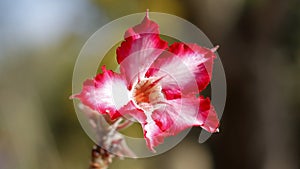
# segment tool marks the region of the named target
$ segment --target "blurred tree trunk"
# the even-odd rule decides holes
[[[241,0],[230,1],[226,0],[216,1],[204,1],[188,0],[189,7],[195,10],[190,10],[190,20],[194,21],[204,32],[209,32],[208,36],[214,43],[220,45],[219,53],[224,66],[228,84],[228,93],[227,102],[221,125],[221,133],[210,140],[214,143],[212,148],[215,161],[216,169],[232,168],[247,169],[259,168],[272,169],[291,169],[296,168],[296,163],[293,150],[294,146],[290,140],[293,140],[291,118],[287,111],[287,101],[284,100],[284,92],[281,88],[282,84],[287,80],[283,70],[283,63],[286,59],[284,54],[277,48],[279,30],[282,22],[286,17],[289,1],[272,0],[250,2]],[[231,16],[240,16],[242,17],[232,19]],[[231,4],[233,3],[239,3],[239,5]],[[237,15],[242,11],[241,15]]]

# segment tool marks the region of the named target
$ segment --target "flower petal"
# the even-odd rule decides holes
[[[90,108],[99,112],[102,114],[109,114],[112,119],[114,119],[121,116],[118,110],[129,102],[129,92],[127,89],[127,85],[125,80],[118,74],[106,69],[105,67],[102,67],[103,74],[99,74],[93,79],[89,79],[84,82],[82,91],[78,94],[71,96],[71,98],[76,98],[80,99],[82,103]]]
[[[200,112],[197,117],[197,121],[196,125],[200,125],[201,127],[207,131],[212,133],[214,132],[218,132],[219,123],[219,119],[218,118],[215,110],[213,106],[212,106],[209,98],[205,98],[201,96],[200,99]]]
[[[144,131],[144,135],[146,139],[147,145],[150,150],[154,151],[154,147],[162,143],[165,137],[172,136],[176,135],[182,131],[193,126],[200,126],[209,132],[215,132],[218,130],[219,122],[214,108],[211,106],[209,98],[205,99],[202,97],[197,98],[195,97],[186,97],[186,98],[167,100],[167,104],[151,113],[151,115],[147,114],[147,119],[145,124],[142,124]]]
[[[167,133],[166,133],[160,129],[158,125],[156,124],[155,120],[151,117],[151,113],[149,112],[148,114],[146,111],[146,115],[147,117],[145,123],[143,123],[141,124],[144,132],[144,139],[145,137],[147,147],[153,152],[156,152],[154,148],[155,147],[160,144],[163,143],[164,139],[164,138],[168,136]]]
[[[146,119],[146,115],[144,114],[143,110],[138,109],[131,100],[130,102],[129,102],[119,110],[120,114],[124,117],[126,118],[130,118],[130,120],[138,121],[138,122],[142,124],[145,123]]]
[[[184,94],[187,93],[198,93],[206,87],[209,83],[211,79],[212,71],[213,60],[216,56],[212,50],[193,44],[175,43],[171,45],[168,52],[164,52],[154,63],[149,70],[146,75],[148,77],[153,76],[164,77],[161,81],[163,90],[168,97],[173,98],[172,95],[178,95],[178,91]],[[172,92],[168,90],[175,90]]]
[[[153,21],[152,22],[149,18],[149,13],[147,10],[146,15],[141,23],[133,27],[128,29],[125,33],[124,38],[140,38],[138,37],[142,34],[159,34],[159,28],[158,24]]]
[[[129,83],[129,89],[131,85],[136,78],[144,76],[145,73],[154,61],[168,46],[167,42],[160,39],[159,34],[159,28],[157,24],[149,19],[148,14],[147,14],[144,19],[140,24],[128,29],[125,34],[125,41],[122,42],[120,48],[119,46],[116,52],[117,54],[117,60],[120,65],[120,69],[121,73],[125,75],[127,80]]]

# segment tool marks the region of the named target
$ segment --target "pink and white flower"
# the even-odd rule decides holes
[[[159,27],[155,22],[150,20],[147,12],[146,16],[140,24],[128,29],[125,33],[125,39],[118,48],[116,52],[117,56],[117,60],[120,66],[120,73],[116,73],[102,66],[102,72],[94,78],[85,81],[81,92],[72,96],[74,98],[78,98],[83,104],[100,113],[109,115],[112,120],[125,117],[139,122],[142,126],[147,145],[150,150],[155,151],[154,147],[162,143],[165,137],[175,135],[183,130],[193,126],[199,126],[211,133],[218,131],[219,123],[215,110],[211,104],[209,99],[198,95],[210,82],[212,74],[213,61],[216,56],[214,53],[217,48],[209,49],[200,46],[196,44],[191,44],[178,42],[168,46],[168,43],[160,38],[159,33]]]

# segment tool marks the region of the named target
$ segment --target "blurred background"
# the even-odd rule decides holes
[[[146,169],[159,168],[172,169],[299,169],[300,153],[300,46],[300,0],[209,0],[154,0],[144,1],[134,0],[128,1],[106,0],[0,0],[0,169],[79,169],[88,168],[90,153],[93,143],[83,131],[77,119],[72,100],[68,99],[72,92],[72,72],[77,57],[86,40],[103,25],[122,16],[138,12],[143,12],[148,8],[154,12],[170,13],[186,19],[199,27],[210,39],[212,43],[221,45],[219,52],[226,74],[228,89],[227,101],[221,123],[221,132],[213,135],[205,144],[197,144],[200,128],[194,128],[190,134],[175,148],[161,155],[145,159],[129,159],[121,160],[115,159],[110,168]]]

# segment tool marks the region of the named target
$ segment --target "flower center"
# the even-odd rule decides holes
[[[164,98],[164,97],[161,91],[161,86],[159,85],[157,79],[156,81],[152,79],[145,79],[140,81],[135,85],[133,87],[133,94],[132,92],[133,99],[136,105],[140,108],[147,111],[155,109],[154,108],[155,104],[163,100]]]

